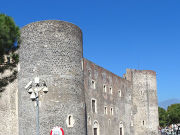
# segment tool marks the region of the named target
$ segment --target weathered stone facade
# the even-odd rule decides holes
[[[4,91],[2,92],[0,92],[0,135],[3,135],[5,133],[9,135],[17,135],[18,133],[18,92],[17,83],[17,79],[16,79],[11,83],[10,83],[6,86]],[[12,75],[12,71],[8,69],[3,73],[1,74],[0,79],[11,76]]]
[[[82,31],[76,26],[68,22],[48,20],[50,21],[42,21],[29,24],[21,29],[21,43],[19,51],[20,59],[19,66],[18,79],[8,86],[0,98],[1,102],[0,117],[1,115],[0,135],[6,133],[14,135],[36,135],[36,111],[35,102],[32,102],[26,89],[25,86],[36,77],[37,77],[46,82],[49,92],[46,94],[40,93],[40,109],[39,113],[40,119],[40,135],[49,135],[52,128],[56,126],[61,126],[64,130],[66,135],[71,135],[75,134],[82,135],[149,135],[158,135],[158,111],[157,100],[156,75],[154,71],[141,70],[143,71],[126,69],[127,71],[123,78],[122,78],[83,58],[82,41]],[[13,127],[16,132],[9,132]],[[14,102],[9,102],[11,98]],[[9,86],[13,84],[13,88]]]
[[[157,93],[156,74],[154,71],[148,70],[133,70],[127,69],[126,79],[131,81],[132,82],[133,92],[133,98],[132,100],[134,108],[135,108],[134,113],[134,125],[135,135],[146,135],[144,134],[153,135],[157,135],[158,130],[158,122],[159,124],[158,117],[158,112]]]
[[[20,58],[20,69],[18,78],[19,102],[19,135],[24,135],[27,133],[30,135],[34,135],[36,130],[35,118],[35,109],[34,104],[29,97],[29,94],[25,91],[24,87],[37,76],[46,82],[49,89],[49,92],[41,97],[40,98],[40,110],[39,114],[40,118],[40,135],[48,135],[52,127],[59,125],[61,125],[64,130],[66,134],[74,134],[79,133],[79,135],[84,135],[86,131],[85,128],[85,111],[84,82],[82,66],[82,34],[80,29],[76,26],[70,23],[59,21],[42,21],[26,25],[21,31],[21,38],[22,42],[19,50]],[[65,122],[69,115],[73,115],[76,123],[72,128],[67,127]],[[27,129],[27,125],[29,125]]]
[[[93,130],[94,122],[97,121],[99,125],[98,129],[99,135],[119,135],[121,126],[123,126],[122,128],[122,132],[124,132],[124,135],[133,135],[133,127],[131,124],[133,117],[131,114],[132,106],[132,84],[128,81],[104,69],[85,59],[84,60],[84,78],[86,101],[87,123],[88,135],[94,135]],[[96,112],[93,112],[92,105],[92,99],[95,99],[97,103],[96,108]],[[95,87],[93,87],[92,81],[94,81],[95,85]]]

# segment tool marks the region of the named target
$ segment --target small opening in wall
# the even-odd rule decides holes
[[[143,124],[144,126],[144,122],[143,120]]]
[[[133,121],[131,119],[131,126],[133,126]]]
[[[72,119],[71,121],[72,117],[72,116],[69,116],[68,123],[70,127],[71,124]]]
[[[95,113],[96,113],[96,100],[94,99],[92,99],[92,112]]]
[[[74,126],[74,122],[75,122],[73,118],[73,115],[68,115],[66,122],[67,123],[67,127],[73,127]]]
[[[107,114],[107,107],[105,105],[104,110],[104,114]]]
[[[112,91],[112,87],[110,87],[110,94],[114,93]]]
[[[103,85],[103,90],[106,94],[107,89],[106,85]]]
[[[96,88],[96,84],[94,80],[92,80],[91,82],[91,86],[94,90]]]
[[[119,92],[119,97],[123,97],[122,96],[121,90],[117,91]]]
[[[110,110],[111,114],[112,116],[113,114],[113,110],[112,106]]]
[[[88,116],[88,122],[90,126],[91,124],[91,118],[92,117]]]
[[[96,84],[95,83],[92,79],[92,85]]]
[[[108,125],[111,125],[111,120],[109,118],[108,123]]]

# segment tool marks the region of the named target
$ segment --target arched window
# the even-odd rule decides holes
[[[119,135],[124,135],[124,131],[123,122],[121,121],[119,125]]]
[[[98,121],[94,121],[93,126],[93,135],[100,135],[99,130],[99,125]]]

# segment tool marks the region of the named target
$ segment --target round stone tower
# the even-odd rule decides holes
[[[47,86],[49,91],[45,94],[42,92],[39,93],[39,109],[40,135],[49,135],[52,128],[56,126],[60,126],[63,128],[66,135],[74,135],[72,134],[84,135],[86,134],[85,121],[85,100],[84,93],[82,61],[83,54],[82,49],[82,33],[79,27],[73,24],[67,22],[61,21],[50,20],[46,21],[42,21],[29,24],[21,29],[21,42],[19,51],[20,61],[19,74],[18,78],[19,102],[19,135],[36,135],[36,106],[35,102],[30,99],[30,96],[25,88],[27,84],[34,80],[34,78],[38,77],[40,81],[44,81]]]

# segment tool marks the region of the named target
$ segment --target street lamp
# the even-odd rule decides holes
[[[39,77],[35,77],[34,79],[34,83],[33,81],[30,81],[25,87],[25,88],[30,95],[30,99],[33,101],[36,101],[36,134],[39,135],[39,92],[43,92],[46,93],[48,92],[48,88],[45,82],[46,81],[41,81],[40,83]]]

